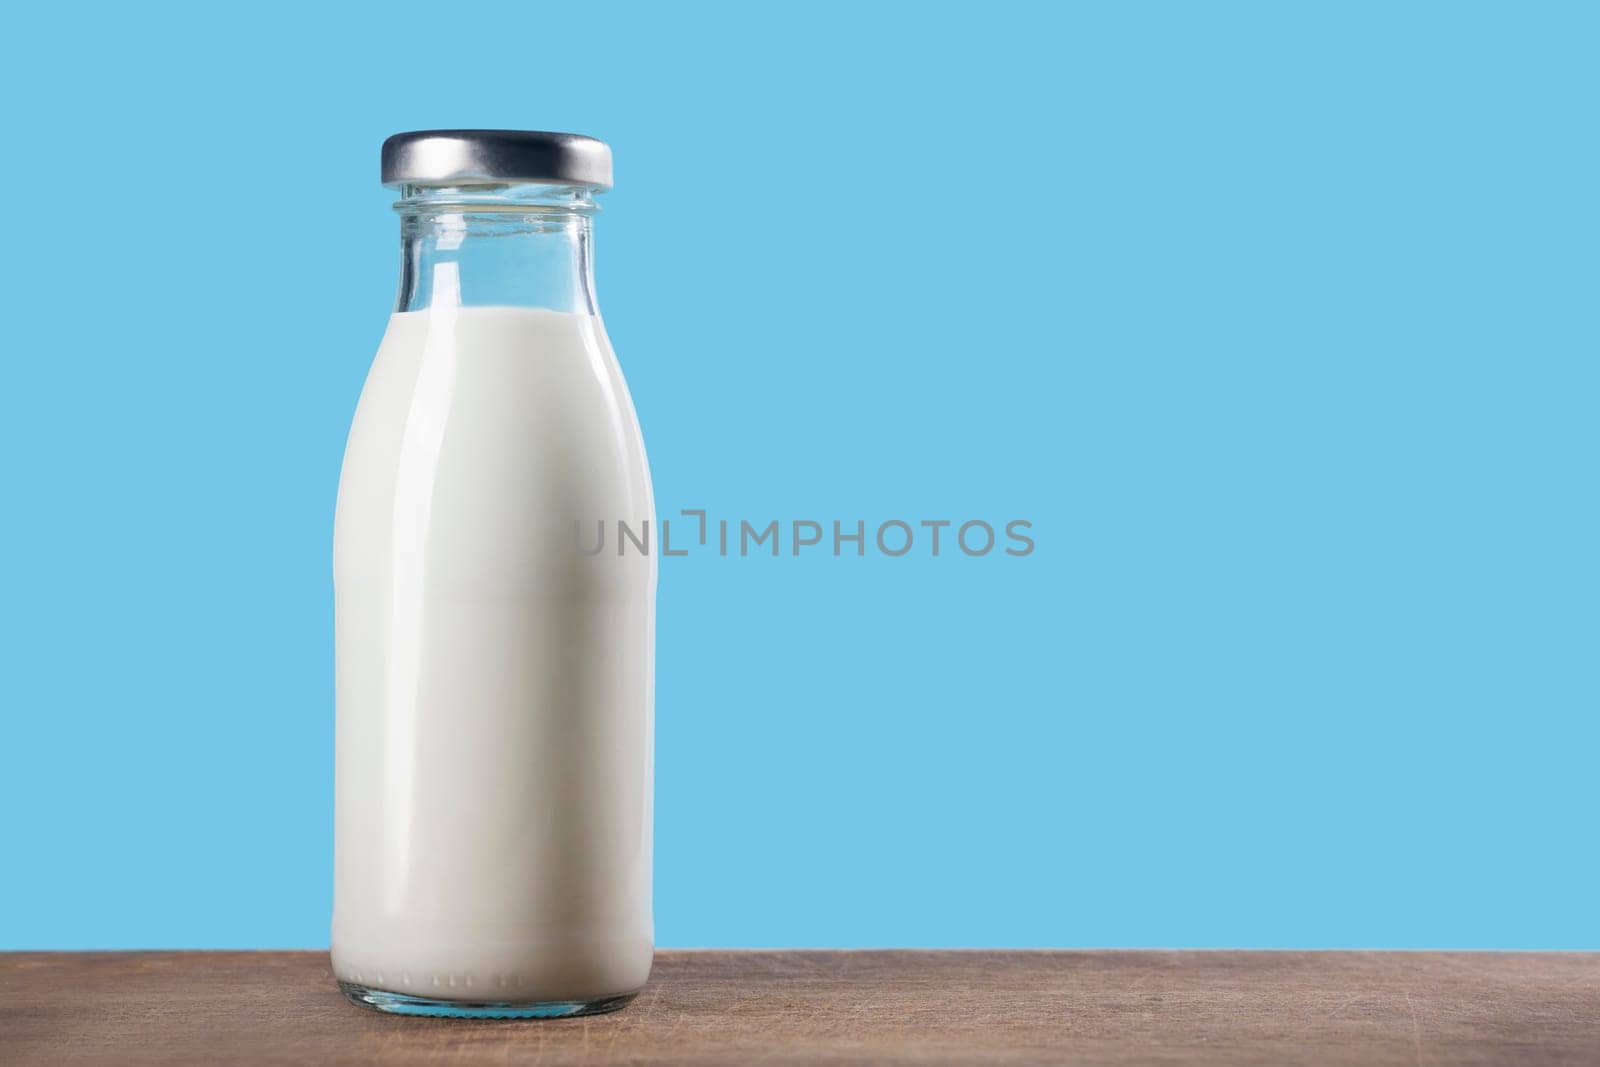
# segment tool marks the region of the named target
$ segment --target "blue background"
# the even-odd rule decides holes
[[[0,798],[6,819],[0,947],[325,945],[331,882],[331,519],[344,433],[393,296],[397,226],[376,176],[381,138],[407,128],[493,126],[579,130],[615,144],[618,182],[599,224],[599,294],[646,430],[661,512],[700,507],[731,517],[1031,519],[1033,556],[667,560],[660,591],[656,912],[661,945],[1599,946],[1597,578],[1597,287],[1596,8],[1582,4],[1279,4],[551,6],[478,2],[453,17],[447,5],[22,5],[0,47],[6,113],[4,327]]]

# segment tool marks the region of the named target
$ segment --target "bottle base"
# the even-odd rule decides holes
[[[352,1003],[385,1013],[429,1017],[507,1019],[564,1018],[607,1013],[622,1008],[637,996],[637,991],[585,1000],[518,1002],[448,1000],[421,997],[370,988],[360,984],[341,980],[338,987]]]

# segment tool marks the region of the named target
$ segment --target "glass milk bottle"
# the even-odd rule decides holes
[[[579,549],[581,527],[591,548],[596,528],[653,526],[652,490],[638,422],[596,306],[592,273],[593,196],[611,186],[611,153],[603,142],[563,133],[459,130],[399,134],[383,145],[382,181],[399,190],[402,255],[398,300],[355,412],[339,486],[334,544],[336,623],[336,843],[332,959],[339,985],[354,1002],[399,1013],[488,1017],[573,1015],[619,1008],[643,987],[651,965],[652,755],[655,555],[631,542],[598,553]]]

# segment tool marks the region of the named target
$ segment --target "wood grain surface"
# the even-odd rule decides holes
[[[325,952],[0,953],[0,1063],[771,1064],[891,1063],[1094,1064],[1600,1064],[1600,954],[1558,953],[813,951],[662,951],[647,989],[630,1007],[609,1016],[555,1021],[457,1021],[389,1017],[351,1005],[336,991]]]

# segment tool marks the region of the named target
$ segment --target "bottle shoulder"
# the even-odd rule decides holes
[[[638,521],[653,518],[653,498],[643,440],[626,386],[598,319],[517,308],[463,308],[448,316],[436,310],[395,314],[370,371],[350,432],[340,484],[335,537],[366,541],[400,519],[399,510],[424,508],[439,535],[469,543],[514,538],[535,525],[600,519]]]

